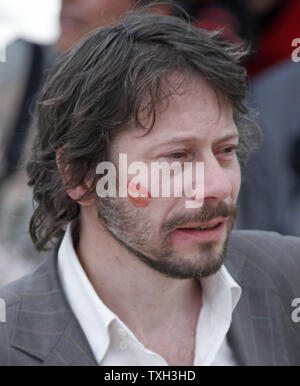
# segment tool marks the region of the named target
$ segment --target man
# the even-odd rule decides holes
[[[72,51],[60,58],[49,75],[38,109],[38,132],[31,160],[28,165],[29,183],[33,188],[36,209],[31,220],[30,229],[34,244],[40,250],[55,240],[55,246],[48,258],[35,273],[2,289],[0,295],[6,303],[6,323],[0,324],[0,364],[5,365],[253,365],[295,365],[300,363],[299,325],[291,319],[293,299],[299,297],[299,239],[260,232],[235,232],[229,237],[237,211],[236,202],[240,186],[240,165],[253,145],[257,127],[248,114],[243,102],[245,94],[245,73],[238,63],[240,54],[215,35],[193,27],[174,17],[153,15],[132,14],[118,25],[97,30]],[[124,164],[118,165],[118,157],[125,154],[130,165],[137,161],[149,170],[156,161],[168,165],[175,161],[184,168],[204,162],[204,194],[202,207],[186,208],[187,197],[197,203],[197,194],[189,196],[186,191],[180,196],[156,197],[138,182],[135,189],[143,192],[142,197],[135,197],[131,174],[128,178],[128,195],[104,196],[98,184],[105,176],[98,166],[111,161],[120,172]],[[124,174],[120,174],[116,184],[121,187]],[[188,188],[194,188],[196,180],[194,175]],[[170,178],[176,180],[174,170]]]

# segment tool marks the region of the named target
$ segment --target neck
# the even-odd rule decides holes
[[[115,240],[97,220],[92,224],[83,217],[79,232],[79,241],[76,249],[78,257],[87,275],[99,297],[137,336],[144,337],[145,333],[158,334],[173,324],[184,326],[190,324],[190,318],[197,319],[201,306],[201,287],[199,282],[191,279],[182,280],[167,277],[149,267],[131,254]]]

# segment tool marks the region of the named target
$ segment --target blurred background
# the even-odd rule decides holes
[[[45,0],[41,1],[37,0],[28,0],[24,1],[18,0],[0,0],[0,35],[8,43],[17,38],[22,38],[45,44],[51,44],[59,37],[59,13],[61,5],[60,0]]]
[[[236,227],[246,229],[259,229],[300,236],[300,0],[173,0],[173,5],[155,5],[148,11],[185,17],[189,15],[192,22],[201,29],[220,30],[223,39],[249,48],[249,53],[242,64],[248,69],[249,93],[247,104],[263,129],[264,139],[262,146],[251,157],[245,171],[239,202],[240,211]],[[35,252],[28,234],[28,225],[33,210],[31,192],[27,187],[25,169],[36,130],[34,114],[36,101],[48,71],[59,54],[70,48],[84,37],[87,33],[100,26],[114,23],[123,16],[126,11],[136,5],[137,0],[0,0],[0,286],[31,271],[45,256]],[[178,10],[177,5],[185,9],[185,16]],[[141,4],[149,4],[148,0],[139,0]]]

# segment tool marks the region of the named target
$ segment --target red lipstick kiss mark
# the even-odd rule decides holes
[[[136,184],[131,181],[133,180],[130,180],[127,185],[128,196],[130,200],[135,207],[145,207],[149,205],[150,203],[151,195],[139,182]],[[134,196],[139,195],[138,198]]]

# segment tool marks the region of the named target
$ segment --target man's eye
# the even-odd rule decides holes
[[[186,155],[186,154],[181,152],[175,152],[177,153],[172,153],[165,156],[168,158],[176,159],[180,159],[187,156]]]
[[[238,145],[233,145],[235,146],[230,146],[223,149],[222,152],[222,153],[226,155],[228,154],[228,155],[236,153],[237,149],[238,149]]]

